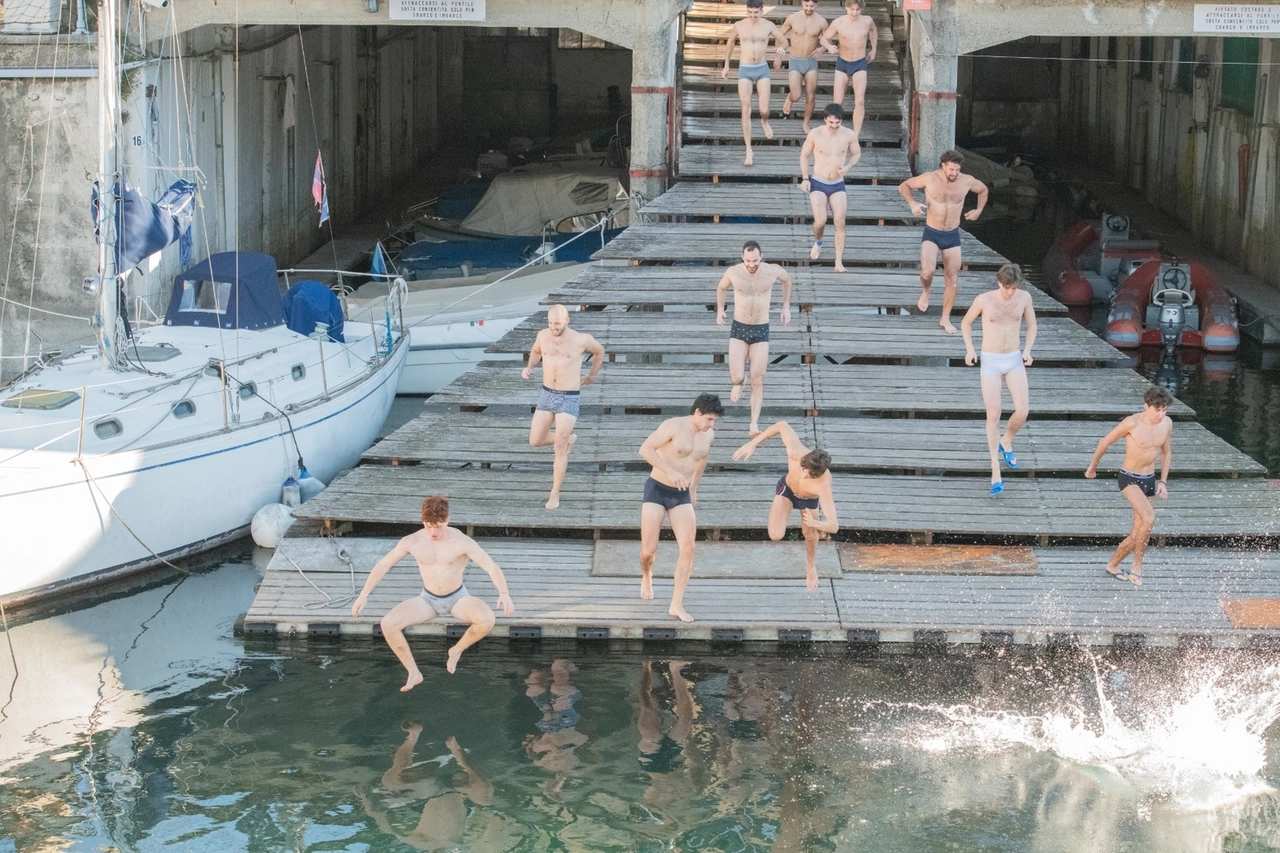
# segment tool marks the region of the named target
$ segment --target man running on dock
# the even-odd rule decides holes
[[[817,0],[801,0],[801,10],[788,16],[781,27],[781,33],[789,38],[788,78],[789,90],[781,111],[782,118],[790,118],[792,106],[801,100],[803,87],[804,108],[802,126],[804,133],[810,132],[810,123],[816,103],[818,72],[818,56],[826,52],[820,44],[820,38],[828,25],[826,19],[816,13]]]
[[[753,166],[753,153],[751,141],[751,96],[754,89],[758,96],[761,125],[766,139],[773,139],[773,132],[769,123],[770,71],[768,60],[768,43],[771,36],[775,41],[779,58],[787,52],[787,39],[776,25],[762,17],[763,0],[746,0],[746,17],[733,24],[728,35],[726,52],[721,77],[727,79],[735,41],[741,42],[738,76],[738,92],[741,109],[741,124],[746,151],[744,166]]]
[[[407,692],[424,680],[403,633],[408,626],[428,622],[440,615],[449,614],[470,626],[448,653],[446,670],[454,674],[461,653],[487,635],[494,625],[495,615],[485,602],[469,593],[462,579],[469,560],[480,566],[491,578],[499,593],[496,606],[507,616],[512,616],[514,608],[502,570],[472,538],[449,526],[449,504],[443,495],[425,498],[421,510],[423,529],[401,539],[393,549],[374,566],[352,608],[352,618],[358,618],[368,602],[369,596],[391,567],[408,555],[416,560],[423,584],[423,592],[394,606],[381,620],[383,636],[409,675],[400,692]]]
[[[980,380],[986,415],[986,433],[991,463],[991,496],[998,496],[1004,489],[1000,465],[1002,460],[1012,469],[1019,467],[1012,440],[1028,419],[1029,397],[1026,368],[1033,363],[1032,350],[1037,334],[1037,324],[1030,294],[1020,289],[1023,279],[1020,266],[1006,263],[997,273],[997,289],[977,295],[962,321],[961,328],[966,349],[965,364],[971,366],[978,361],[972,339],[974,320],[982,318],[982,338]],[[1002,438],[999,429],[1002,412],[1002,385],[1007,385],[1014,408]],[[1019,349],[1021,326],[1024,319],[1027,327],[1025,346]]]
[[[834,20],[820,37],[820,43],[828,52],[837,56],[833,88],[833,102],[842,106],[848,85],[852,85],[855,102],[852,123],[854,133],[860,136],[865,114],[865,96],[868,64],[875,60],[878,37],[877,28],[873,19],[868,15],[863,15],[865,0],[845,0],[846,14]],[[838,48],[832,44],[832,38],[840,40]]]
[[[809,255],[812,261],[820,258],[828,207],[830,210],[835,232],[835,272],[844,272],[843,255],[845,244],[848,197],[844,178],[861,157],[861,150],[857,135],[842,124],[843,110],[839,104],[831,103],[824,109],[824,126],[809,132],[800,154],[801,190],[809,194],[813,216],[814,243]],[[809,174],[809,159],[812,155],[814,163],[812,180]]]
[[[806,554],[806,587],[810,590],[818,589],[818,581],[815,560],[817,542],[820,536],[834,534],[840,529],[833,496],[829,453],[819,449],[811,450],[802,443],[793,428],[785,421],[778,421],[734,452],[733,460],[744,461],[750,459],[756,448],[764,441],[773,436],[779,436],[787,449],[788,471],[778,482],[768,518],[768,534],[771,540],[780,541],[786,533],[792,509],[799,509]]]
[[[1122,494],[1132,507],[1134,515],[1131,533],[1118,546],[1106,566],[1106,571],[1118,580],[1127,580],[1137,587],[1142,585],[1141,571],[1145,550],[1156,518],[1152,498],[1168,499],[1167,483],[1171,462],[1171,444],[1172,422],[1166,413],[1174,398],[1164,387],[1152,386],[1144,394],[1144,411],[1129,416],[1099,441],[1084,476],[1095,479],[1098,465],[1108,447],[1121,438],[1125,438],[1125,454],[1117,479]],[[1120,564],[1130,553],[1134,557],[1128,573],[1120,572]],[[1155,457],[1161,456],[1161,469],[1158,482],[1155,473]]]
[[[729,364],[732,388],[730,396],[731,402],[738,402],[742,393],[746,361],[750,361],[750,416],[749,433],[754,436],[760,432],[758,425],[763,396],[763,381],[768,362],[772,289],[776,282],[782,282],[782,305],[780,317],[784,326],[789,324],[792,281],[785,269],[779,265],[763,263],[761,248],[755,240],[749,240],[744,244],[741,263],[728,268],[719,283],[716,291],[717,310],[716,321],[719,326],[726,323],[726,293],[731,284],[734,291],[734,310],[729,343]]]
[[[686,623],[694,620],[683,607],[682,601],[692,573],[696,532],[695,508],[698,486],[706,465],[717,419],[723,414],[723,407],[717,395],[705,393],[698,396],[692,405],[690,415],[667,419],[645,441],[639,449],[640,456],[652,466],[651,476],[645,482],[642,506],[640,562],[642,576],[641,599],[653,599],[652,574],[663,519],[668,516],[679,548],[674,574],[674,590],[668,613]]]
[[[942,257],[945,284],[940,324],[948,334],[954,334],[956,329],[949,319],[955,301],[957,276],[962,263],[960,230],[959,226],[964,202],[970,191],[978,196],[976,209],[963,214],[964,220],[973,221],[978,219],[987,201],[988,188],[978,180],[960,172],[964,157],[959,151],[949,150],[940,155],[940,169],[912,177],[899,185],[900,194],[909,205],[914,215],[926,217],[920,252],[922,293],[917,306],[922,313],[928,310],[930,299],[930,289],[940,252]],[[924,189],[925,204],[918,203],[912,194],[915,189]]]
[[[576,439],[573,429],[580,410],[580,387],[594,383],[603,362],[604,348],[590,335],[569,329],[569,313],[563,305],[553,305],[548,312],[548,328],[539,332],[530,353],[528,364],[522,371],[522,378],[528,380],[537,364],[542,363],[543,387],[531,424],[529,443],[533,448],[554,444],[553,483],[545,509],[554,510],[559,507],[560,491],[567,469],[570,450]],[[584,378],[581,374],[582,359],[588,352],[592,358],[588,374]],[[553,422],[554,438],[550,431]]]

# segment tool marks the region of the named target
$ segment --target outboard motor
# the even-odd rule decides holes
[[[1167,352],[1179,347],[1184,329],[1199,329],[1199,311],[1194,305],[1195,295],[1191,285],[1190,268],[1175,262],[1163,263],[1153,283],[1151,302],[1147,310],[1147,328],[1159,328],[1162,343]]]

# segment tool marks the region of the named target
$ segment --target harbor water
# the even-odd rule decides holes
[[[1280,657],[1237,651],[1090,653],[1086,650],[822,649],[484,642],[464,656],[457,675],[445,673],[443,641],[415,644],[427,680],[408,695],[398,692],[404,674],[384,644],[368,641],[269,643],[233,637],[233,619],[249,605],[259,573],[248,551],[231,548],[193,572],[132,595],[10,627],[0,669],[0,850],[130,850],[235,851],[558,850],[1179,851],[1265,850],[1280,846]]]

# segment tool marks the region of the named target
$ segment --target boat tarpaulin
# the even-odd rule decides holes
[[[322,283],[314,280],[305,280],[296,283],[286,292],[283,303],[289,329],[303,335],[310,335],[315,332],[317,322],[327,324],[329,340],[344,342],[344,321],[341,303],[331,289]]]
[[[114,185],[116,217],[116,235],[115,258],[116,270],[122,272],[132,268],[148,257],[175,242],[179,242],[180,262],[185,267],[190,263],[192,248],[191,228],[194,206],[195,183],[184,180],[177,181],[154,203],[147,200],[138,189],[126,180],[119,180]],[[96,240],[101,243],[101,223],[102,209],[99,186],[95,183],[92,189],[91,208]]]
[[[210,327],[217,326],[228,329],[256,330],[281,325],[286,321],[277,278],[277,268],[273,256],[254,252],[226,252],[213,255],[178,274],[175,278],[165,321],[166,325]]]
[[[616,171],[576,171],[560,172],[543,171],[531,172],[509,172],[496,175],[485,194],[461,225],[468,230],[504,236],[527,236],[542,235],[544,227],[567,217],[607,211],[619,205],[621,185]]]

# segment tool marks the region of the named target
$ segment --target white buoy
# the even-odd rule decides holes
[[[256,512],[251,523],[251,534],[254,541],[259,547],[273,549],[278,546],[286,531],[294,521],[290,507],[280,503],[266,505]]]

